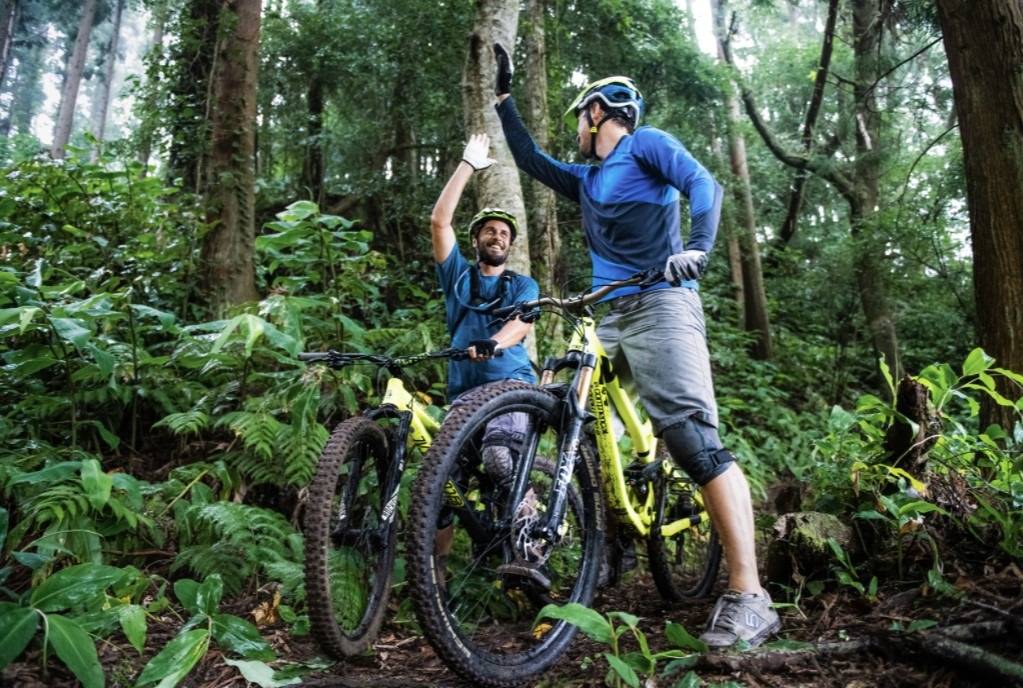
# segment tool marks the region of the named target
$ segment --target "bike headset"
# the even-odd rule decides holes
[[[598,124],[594,124],[588,105],[598,98],[608,111],[623,111],[633,130],[638,126],[644,107],[644,101],[642,95],[631,78],[623,76],[612,76],[593,82],[583,89],[566,111],[563,117],[567,125],[572,129],[577,128],[579,110],[584,110],[588,122],[591,139],[591,157],[596,157],[596,140],[599,129],[611,117],[606,117]]]

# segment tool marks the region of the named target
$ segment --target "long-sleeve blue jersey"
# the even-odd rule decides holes
[[[625,278],[645,269],[664,266],[668,257],[683,250],[680,228],[680,197],[684,195],[689,201],[691,218],[689,238],[684,248],[710,252],[713,246],[721,211],[722,189],[709,172],[686,149],[680,141],[664,131],[651,127],[640,127],[631,135],[624,136],[600,165],[562,163],[548,156],[537,147],[509,97],[497,106],[506,139],[518,167],[558,193],[580,204],[584,229],[592,259],[594,288],[613,279]],[[613,296],[624,296],[639,289],[619,289]],[[670,285],[661,283],[653,288],[664,288]]]

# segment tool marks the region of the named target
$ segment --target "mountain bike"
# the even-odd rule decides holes
[[[408,551],[413,604],[424,633],[438,654],[453,670],[478,686],[515,686],[536,678],[553,665],[575,636],[578,628],[564,620],[535,617],[542,604],[576,602],[588,606],[594,597],[604,544],[605,514],[609,513],[620,536],[646,542],[651,574],[661,595],[671,601],[707,595],[715,584],[723,553],[697,487],[658,447],[650,425],[615,375],[597,335],[591,306],[618,287],[651,285],[662,279],[660,270],[651,270],[568,299],[545,298],[494,310],[497,318],[534,317],[535,309],[553,309],[574,324],[565,356],[545,360],[540,386],[506,383],[483,391],[449,414],[428,453],[413,488]],[[437,519],[476,488],[465,476],[479,470],[475,462],[483,429],[498,416],[512,412],[526,413],[529,420],[513,483],[486,514],[459,512],[457,517],[484,521],[486,538],[467,537],[456,564],[449,555],[442,574],[431,543]],[[531,493],[535,493],[535,518],[516,518]],[[538,473],[553,477],[536,490]],[[561,370],[570,372],[567,381],[555,381]],[[624,426],[625,434],[619,440],[616,425]],[[522,575],[538,568],[543,575]],[[552,469],[546,456],[556,456]]]
[[[363,653],[377,636],[387,607],[397,546],[399,496],[410,451],[425,452],[441,425],[423,402],[407,389],[401,373],[405,367],[430,359],[462,359],[468,356],[466,349],[449,349],[416,355],[391,357],[377,354],[328,352],[299,354],[300,361],[321,362],[336,370],[358,364],[375,366],[389,375],[380,405],[342,422],[334,428],[317,464],[307,495],[303,528],[305,559],[305,576],[311,633],[322,649],[337,659]]]

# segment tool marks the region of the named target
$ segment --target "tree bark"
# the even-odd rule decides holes
[[[98,143],[97,147],[91,152],[91,159],[94,163],[98,159],[105,136],[109,106],[112,95],[112,89],[118,54],[122,14],[125,0],[117,0],[111,36],[108,44],[104,77],[100,96],[97,103],[93,125],[93,134]]]
[[[734,88],[729,87],[726,97],[728,151],[731,170],[737,183],[731,189],[734,203],[742,283],[743,328],[748,332],[756,333],[758,339],[753,343],[750,353],[755,360],[769,360],[772,356],[771,331],[756,231],[756,221],[744,139],[739,126],[741,104]],[[724,21],[719,2],[712,0],[711,4],[718,41],[719,60],[725,61],[721,38],[723,34]]]
[[[1023,5],[1017,0],[938,0],[937,8],[951,75],[963,149],[973,257],[973,270],[979,344],[1003,368],[1023,374],[1023,191],[1023,80],[1019,77],[1023,68]],[[1011,434],[1018,412],[986,400],[982,403],[980,428],[996,422]],[[1009,399],[1019,399],[1020,392],[1003,379],[997,380],[998,390]]]
[[[64,159],[72,128],[74,113],[77,102],[78,93],[84,69],[89,40],[92,30],[97,0],[85,0],[72,53],[67,66],[66,76],[54,132],[51,155],[55,159]]]
[[[5,78],[8,66],[19,0],[2,0],[2,5],[0,5],[0,88],[2,88]]]
[[[207,220],[213,225],[211,231],[204,237],[201,256],[202,282],[211,312],[216,317],[222,317],[231,306],[260,298],[255,286],[254,253],[255,231],[255,146],[258,51],[262,0],[226,0],[221,25],[223,30],[218,52],[211,126],[212,138],[209,175],[206,187]]]
[[[545,23],[546,0],[526,0],[524,7],[528,23],[524,32],[525,64],[525,119],[540,150],[549,150],[551,124],[547,104],[548,92]],[[531,180],[529,188],[532,205],[527,214],[529,227],[533,228],[534,239],[530,253],[531,264],[542,293],[560,295],[567,276],[567,269],[561,248],[561,239],[557,224],[556,195],[554,191],[539,181]],[[559,318],[548,318],[543,326],[544,336],[549,342],[562,343],[563,320]]]
[[[522,274],[530,274],[529,238],[528,223],[518,171],[507,147],[495,108],[494,88],[496,69],[492,46],[499,41],[513,53],[517,35],[519,6],[517,0],[479,0],[476,4],[474,27],[470,40],[462,82],[466,126],[469,133],[486,132],[492,140],[492,153],[499,163],[474,176],[476,201],[479,208],[492,206],[501,207],[516,217],[519,225],[518,238],[507,263],[511,269]]]

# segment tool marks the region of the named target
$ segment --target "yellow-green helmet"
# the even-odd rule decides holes
[[[607,109],[626,109],[631,116],[634,128],[638,126],[643,112],[644,103],[642,95],[631,78],[623,76],[612,76],[591,83],[583,89],[565,112],[564,119],[567,125],[573,130],[577,127],[578,119],[578,112],[594,100],[599,98]]]
[[[474,237],[481,227],[490,219],[498,219],[507,223],[510,227],[512,243],[516,240],[518,228],[516,219],[513,215],[502,209],[494,207],[489,207],[481,210],[474,216],[469,225],[468,231],[470,240]]]

